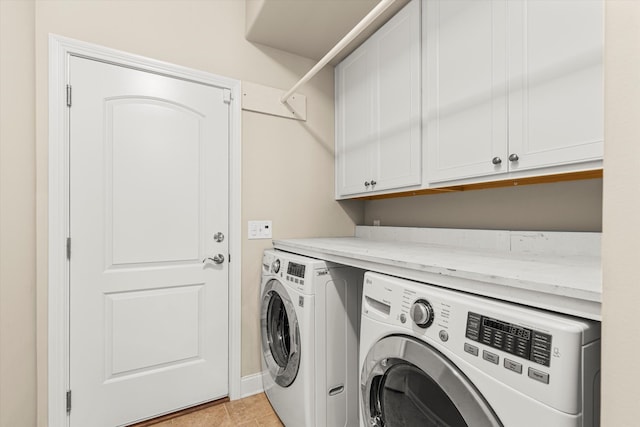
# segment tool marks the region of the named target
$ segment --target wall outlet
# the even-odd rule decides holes
[[[259,220],[257,221],[248,221],[248,239],[268,239],[272,238],[272,220]]]

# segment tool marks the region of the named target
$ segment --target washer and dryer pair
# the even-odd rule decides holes
[[[287,427],[514,427],[599,427],[600,387],[600,323],[554,313],[375,273],[274,250],[266,250],[263,257],[261,322],[264,389],[274,409]]]
[[[261,319],[263,386],[268,399],[285,426],[290,427],[322,426],[343,427],[358,425],[358,345],[362,284],[364,271],[357,269],[275,250],[266,250],[263,254],[261,292]]]
[[[600,323],[562,315],[440,288],[430,285],[367,272],[364,283],[360,340],[361,406],[362,413],[361,426],[482,427],[593,427],[599,425],[600,379]]]

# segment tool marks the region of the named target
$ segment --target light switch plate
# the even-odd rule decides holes
[[[272,221],[268,220],[258,220],[256,221],[248,221],[248,239],[268,239],[272,238]]]

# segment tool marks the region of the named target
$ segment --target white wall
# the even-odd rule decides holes
[[[34,53],[34,3],[30,1],[4,1],[0,2],[0,249],[0,426],[33,426],[36,422],[36,326],[35,296],[36,288],[35,261],[35,170]]]
[[[605,165],[603,231],[603,288],[602,397],[602,426],[607,427],[631,427],[639,425],[638,408],[640,401],[640,367],[638,362],[640,351],[640,323],[637,318],[640,305],[640,282],[638,268],[640,264],[640,1],[606,1],[605,42]]]
[[[392,199],[384,199],[365,202],[365,225],[373,225],[373,220],[380,220],[382,226],[397,226],[529,230],[564,231],[602,231],[602,178],[590,180],[531,185],[429,195]]]

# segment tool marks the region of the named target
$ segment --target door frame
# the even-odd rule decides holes
[[[224,77],[56,35],[49,34],[49,82],[48,209],[48,375],[48,411],[47,420],[50,427],[67,426],[69,421],[66,410],[66,393],[69,388],[70,360],[69,349],[69,266],[66,253],[66,242],[69,231],[69,110],[66,103],[70,56],[76,56],[230,90],[232,98],[230,105],[229,134],[229,258],[235,261],[229,263],[229,369],[228,388],[230,400],[241,398],[241,185],[241,84],[239,80]]]

